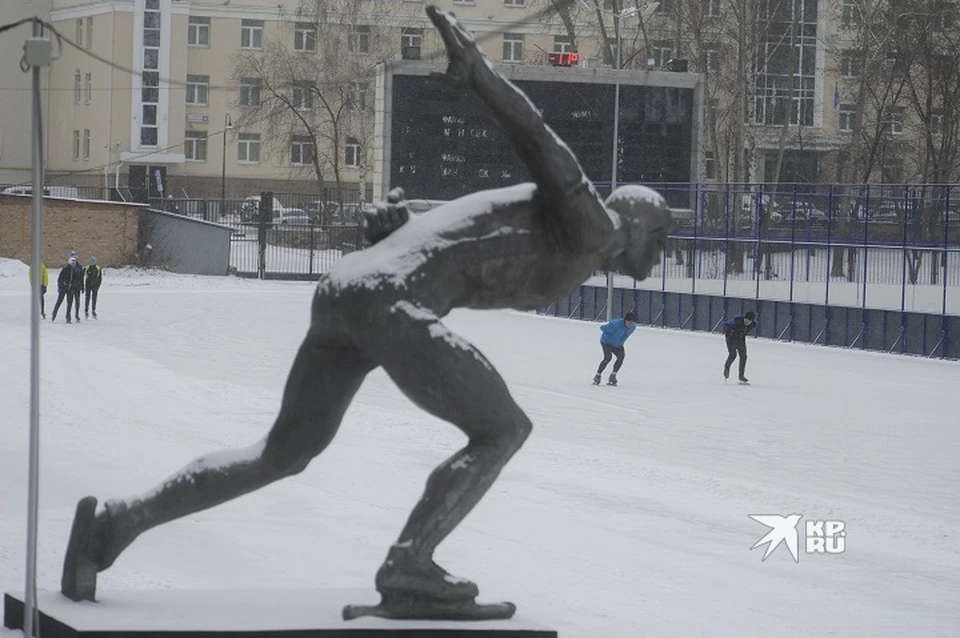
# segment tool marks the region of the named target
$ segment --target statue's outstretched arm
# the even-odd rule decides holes
[[[398,187],[393,189],[388,193],[386,201],[377,204],[375,209],[371,211],[365,211],[363,217],[363,225],[365,237],[371,244],[375,244],[391,234],[409,220],[409,213],[404,200],[404,191]]]

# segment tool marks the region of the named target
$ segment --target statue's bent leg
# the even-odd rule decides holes
[[[243,449],[211,453],[198,458],[150,491],[134,498],[107,500],[85,534],[72,533],[62,584],[63,593],[76,600],[93,600],[96,573],[87,574],[85,578],[75,577],[77,560],[100,572],[109,568],[124,549],[145,531],[162,524],[215,506],[299,472],[330,443],[350,402],[367,374],[375,365],[365,354],[353,348],[324,346],[309,334],[298,351],[287,380],[279,413],[271,430],[262,441]],[[90,584],[80,587],[74,581],[79,579]],[[83,522],[76,520],[75,528]]]
[[[432,562],[435,549],[479,502],[512,456],[519,450],[531,431],[531,422],[512,398],[504,381],[477,349],[452,333],[440,322],[414,306],[401,303],[397,307],[397,318],[383,334],[378,356],[384,369],[408,398],[432,415],[452,423],[469,437],[468,444],[434,470],[427,481],[425,491],[377,575],[377,587],[380,592],[411,592],[441,599],[474,598],[478,590],[473,583],[452,577]]]

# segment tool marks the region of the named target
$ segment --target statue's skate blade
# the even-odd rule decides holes
[[[90,496],[80,500],[77,506],[65,556],[61,582],[61,592],[73,601],[95,601],[96,585],[98,571],[96,563],[84,552],[89,548],[95,523],[95,513],[98,499]]]
[[[348,605],[344,607],[342,615],[345,620],[350,620],[364,616],[372,616],[389,619],[406,620],[451,620],[462,621],[501,620],[510,619],[516,611],[516,606],[511,602],[491,603],[478,603],[474,600],[450,601],[427,599],[420,597],[394,596],[384,596],[381,603],[377,605]]]

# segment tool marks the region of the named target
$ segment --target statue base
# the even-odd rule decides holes
[[[558,638],[557,631],[516,615],[508,620],[457,621],[453,620],[400,620],[366,616],[344,621],[343,610],[350,605],[377,605],[380,596],[375,591],[362,589],[319,589],[315,590],[131,590],[102,592],[99,602],[73,602],[58,592],[38,591],[36,604],[40,620],[37,627],[42,638],[194,638],[361,638],[374,638],[422,635],[428,632],[431,638]],[[4,596],[4,627],[24,630],[24,598],[22,592],[7,592]]]

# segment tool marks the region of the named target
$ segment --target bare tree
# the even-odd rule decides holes
[[[268,132],[264,141],[264,151],[289,165],[293,174],[311,171],[321,192],[332,181],[337,202],[342,205],[345,198],[345,168],[359,169],[361,182],[366,177],[367,157],[373,145],[373,92],[377,65],[400,54],[400,30],[386,25],[394,23],[391,3],[380,3],[367,0],[303,0],[294,15],[284,16],[278,37],[264,42],[261,51],[243,53],[234,61],[233,78],[240,87],[238,102],[242,114],[237,123],[240,130],[254,122]]]

